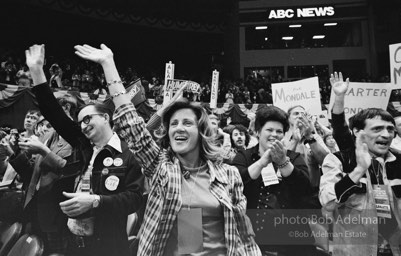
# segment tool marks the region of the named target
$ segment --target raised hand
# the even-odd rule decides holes
[[[114,59],[113,58],[113,53],[110,48],[103,44],[100,45],[100,49],[95,48],[91,46],[85,44],[83,45],[77,45],[74,47],[76,51],[75,50],[75,54],[84,59],[92,61],[99,64],[103,64],[105,61]]]
[[[302,138],[302,136],[301,131],[299,127],[298,127],[293,130],[292,139],[296,141],[298,143]]]
[[[336,96],[345,96],[345,92],[346,93],[349,86],[349,79],[348,77],[344,83],[343,77],[341,72],[340,71],[338,75],[337,72],[334,72],[334,74],[335,75],[331,74],[330,81],[331,85]]]
[[[357,167],[358,165],[361,169],[366,171],[370,166],[372,157],[369,153],[369,150],[367,144],[365,143],[366,137],[366,133],[362,130],[356,134],[356,141],[355,143],[356,147],[355,151],[356,157]]]
[[[298,118],[298,126],[300,130],[301,136],[303,136],[307,137],[311,135],[314,130],[314,126],[311,119],[308,118],[306,114],[304,114]]]
[[[26,63],[30,70],[33,69],[42,69],[44,64],[45,51],[45,47],[42,43],[42,45],[35,45],[31,46],[28,50],[25,51],[26,59]]]

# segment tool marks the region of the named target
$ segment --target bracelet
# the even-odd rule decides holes
[[[123,90],[122,90],[113,94],[112,96],[111,94],[111,98],[114,99],[116,97],[127,93],[125,89]]]
[[[119,84],[117,83],[123,84],[121,80],[114,80],[109,82],[108,81],[107,86],[110,86],[114,84]]]
[[[284,160],[284,163],[280,164],[277,165],[278,168],[281,169],[288,165],[290,163],[290,159],[287,155],[285,162]]]

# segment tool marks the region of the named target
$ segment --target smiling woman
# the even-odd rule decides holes
[[[149,193],[143,222],[139,237],[138,255],[171,255],[199,253],[210,255],[262,255],[254,240],[254,234],[248,218],[245,213],[246,207],[246,200],[242,192],[243,186],[238,170],[234,167],[222,163],[220,155],[220,149],[214,145],[214,139],[209,119],[205,110],[199,105],[195,105],[186,101],[170,102],[162,115],[164,131],[161,136],[161,148],[156,144],[146,127],[144,121],[137,113],[127,94],[118,92],[124,91],[123,85],[112,81],[121,81],[113,59],[113,52],[103,44],[99,50],[84,44],[84,46],[76,46],[77,54],[81,57],[101,64],[105,73],[106,80],[110,82],[109,91],[111,95],[118,94],[112,98],[116,108],[113,118],[115,131],[123,140],[128,142],[128,146],[136,160],[140,163],[144,174],[149,178],[151,188]],[[77,120],[83,120],[84,114]],[[178,90],[177,95],[182,93]]]
[[[289,125],[286,112],[274,106],[268,106],[256,112],[255,126],[259,139],[259,144],[249,149],[239,151],[233,161],[232,164],[239,169],[244,185],[244,193],[247,198],[247,209],[259,209],[258,212],[265,210],[263,218],[261,213],[250,217],[254,226],[256,226],[256,235],[257,241],[263,251],[269,254],[290,255],[314,255],[315,250],[314,241],[311,237],[304,239],[294,240],[290,237],[285,225],[275,226],[271,226],[270,220],[280,215],[282,216],[289,217],[290,212],[283,209],[300,209],[304,208],[304,204],[310,196],[311,189],[311,185],[308,178],[308,167],[300,154],[286,149],[282,141],[285,132],[289,129]],[[296,229],[302,233],[309,234],[310,230],[308,224],[290,228],[292,231]],[[278,211],[268,211],[273,209]],[[279,244],[284,246],[276,246]]]

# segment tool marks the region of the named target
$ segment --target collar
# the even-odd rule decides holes
[[[208,167],[210,176],[210,183],[217,179],[220,183],[224,184],[228,184],[228,179],[226,171],[223,169],[222,169],[221,165],[215,165],[209,160],[207,160]]]
[[[396,160],[396,158],[389,150],[384,160],[382,157],[380,157],[374,158],[381,163],[383,163],[392,162]]]
[[[113,133],[112,137],[110,139],[107,144],[109,146],[113,148],[119,152],[120,153],[122,153],[121,142],[121,141],[117,134],[115,133]],[[96,151],[98,151],[102,148],[98,148],[95,146],[93,146],[93,150]]]

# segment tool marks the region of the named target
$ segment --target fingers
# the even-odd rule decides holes
[[[356,147],[359,148],[363,148],[364,143],[366,146],[365,140],[366,142],[366,135],[365,131],[361,130],[357,132],[356,137]]]
[[[73,193],[63,192],[63,195],[68,198],[73,198],[78,195],[76,194],[78,193]]]
[[[94,51],[92,50],[87,46],[89,45],[84,45],[82,46],[78,45],[73,48],[77,49],[75,50],[82,54],[89,55]]]
[[[59,203],[60,207],[65,208],[67,208],[75,205],[76,203],[76,202],[75,198],[71,198],[73,199],[69,199],[65,201]]]
[[[75,50],[75,54],[79,56],[81,58],[86,59],[87,57],[87,55],[85,54],[80,53],[82,52],[76,51]]]

